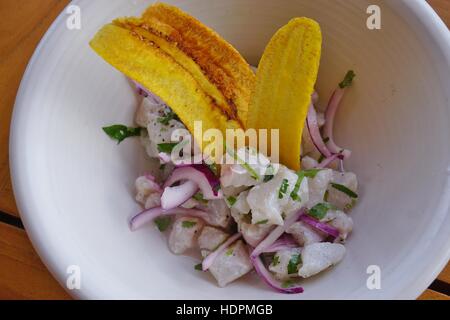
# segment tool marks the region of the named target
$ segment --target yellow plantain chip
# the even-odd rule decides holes
[[[224,111],[233,118],[238,118],[241,123],[245,124],[247,118],[249,102],[256,78],[249,65],[236,49],[222,38],[214,31],[203,24],[199,21],[177,8],[163,3],[156,3],[148,8],[142,18],[155,30],[159,30],[159,34],[170,39],[177,44],[178,48],[184,52],[196,62],[214,85],[222,92],[229,106]],[[169,31],[167,28],[160,28],[161,24],[170,25],[173,29]],[[160,22],[160,24],[154,23],[155,20]]]
[[[109,63],[127,76],[150,90],[168,104],[186,126],[200,146],[204,146],[200,133],[194,131],[194,121],[202,121],[202,130],[219,129],[224,135],[227,128],[241,128],[240,124],[234,120],[230,120],[216,105],[214,99],[205,92],[190,72],[183,67],[151,41],[147,41],[127,29],[114,24],[107,24],[95,36],[90,43],[93,50]]]
[[[308,18],[295,18],[282,28],[275,34],[266,48],[258,68],[256,86],[249,107],[246,128],[263,129],[280,129],[279,154],[281,163],[294,170],[300,170],[300,158],[302,134],[315,83],[317,78],[321,54],[322,35],[318,23]]]
[[[176,39],[177,34],[170,26],[156,20],[151,21],[151,23],[144,22],[142,19],[132,18],[122,18],[114,21],[113,24],[129,30],[143,41],[154,44],[172,58],[192,75],[199,84],[203,91],[212,98],[215,103],[229,118],[238,121],[243,126],[237,116],[236,111],[229,104],[221,91],[217,88],[215,84],[211,82],[200,66],[189,56],[179,49]],[[162,36],[166,34],[169,36]]]

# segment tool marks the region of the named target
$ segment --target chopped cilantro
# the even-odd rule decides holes
[[[350,203],[349,203],[344,207],[344,211],[346,211],[346,212],[351,210],[356,204],[357,203],[356,199],[352,199]]]
[[[279,194],[278,195],[279,199],[283,199],[285,194],[286,194],[287,190],[289,186],[289,181],[287,179],[283,179],[282,183],[279,190]]]
[[[214,174],[214,175],[219,176],[219,172],[217,164],[213,163],[211,164],[207,164],[207,165],[209,168]]]
[[[279,256],[278,255],[274,255],[271,265],[272,263],[272,266],[278,266],[276,265],[280,264]]]
[[[158,151],[161,152],[165,153],[170,154],[173,150],[178,144],[179,143],[160,143],[162,144],[158,144],[157,147]]]
[[[233,252],[233,248],[229,248],[226,252],[226,256],[232,256],[234,251]]]
[[[161,233],[162,232],[163,232],[167,230],[167,229],[170,225],[172,220],[171,217],[165,216],[167,217],[159,217],[154,220],[154,222]]]
[[[356,75],[353,70],[349,70],[351,71],[348,71],[344,79],[339,85],[340,88],[343,89],[350,86],[352,84],[353,80]]]
[[[358,196],[356,193],[345,186],[340,184],[332,183],[331,182],[331,186],[335,189],[344,193],[350,197],[355,199],[359,197]]]
[[[227,198],[227,202],[228,202],[230,206],[233,206],[237,201],[236,197],[232,196],[230,196]]]
[[[199,271],[203,271],[202,263],[198,263],[200,264],[195,265],[194,269]]]
[[[281,288],[289,288],[295,285],[295,282],[291,280],[287,280],[283,282],[282,282],[281,286],[283,287]]]
[[[329,190],[326,190],[324,194],[323,200],[326,202],[328,202]]]
[[[183,221],[182,223],[182,227],[185,228],[193,228],[197,223],[198,222],[192,221]]]
[[[256,225],[258,225],[267,224],[269,220],[267,219],[265,220],[263,220],[256,223]]]
[[[257,172],[247,163],[244,160],[240,159],[236,152],[225,146],[228,154],[233,157],[233,159],[237,161],[250,175],[254,180],[259,180],[260,178]]]
[[[176,114],[172,111],[170,111],[163,116],[164,117],[160,117],[156,120],[160,123],[166,126],[168,126],[169,125],[171,120],[175,120],[180,121],[180,120]]]
[[[200,192],[199,192],[195,194],[192,198],[196,200],[205,204],[208,203],[208,200],[205,200],[202,193]]]
[[[300,254],[293,254],[291,258],[287,267],[288,271],[288,274],[293,274],[298,272],[298,268],[300,263],[302,262]]]
[[[274,178],[274,174],[275,172],[274,168],[272,164],[270,164],[267,168],[264,176],[264,180],[262,181],[267,182],[273,179]]]
[[[140,136],[141,132],[141,128],[136,128],[128,127],[124,125],[113,125],[111,126],[102,128],[105,133],[112,139],[117,140],[119,145],[124,139],[131,137]]]
[[[309,215],[319,220],[322,220],[326,215],[329,210],[335,209],[335,207],[328,203],[319,203],[313,207],[308,211],[308,215]]]

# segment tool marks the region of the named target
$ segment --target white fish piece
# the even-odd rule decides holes
[[[303,246],[324,241],[326,238],[325,234],[315,229],[309,225],[301,221],[295,223],[288,228],[286,232],[289,234],[291,234],[300,246]]]
[[[135,122],[141,127],[146,128],[148,125],[150,121],[152,115],[155,115],[162,114],[166,108],[164,104],[156,103],[153,101],[147,98],[143,98],[142,102],[141,103],[138,107],[135,116]]]
[[[264,222],[270,225],[281,225],[284,223],[283,218],[283,214],[287,217],[301,208],[308,202],[308,183],[306,178],[302,179],[296,195],[299,198],[296,200],[292,198],[291,194],[295,188],[298,178],[297,174],[284,166],[280,166],[279,170],[272,180],[254,187],[250,191],[247,200],[252,212],[252,224],[256,224]]]
[[[231,207],[231,208],[235,210],[241,214],[247,214],[249,213],[251,209],[247,201],[248,191],[244,191],[237,196],[236,201]]]
[[[281,280],[286,280],[294,277],[298,277],[298,273],[297,270],[289,275],[288,267],[291,259],[301,256],[301,248],[295,248],[291,249],[281,250],[276,252],[270,265],[269,266],[269,270],[275,273],[276,277]]]
[[[343,192],[335,188],[330,184],[328,187],[328,202],[330,203],[339,209],[345,211],[347,211],[352,208],[355,203],[356,199],[353,199]],[[358,185],[356,174],[352,172],[347,172],[343,173],[335,171],[333,171],[333,176],[330,183],[334,183],[342,185],[354,192],[357,193]]]
[[[332,226],[338,230],[340,234],[338,239],[335,240],[337,241],[345,241],[350,233],[352,232],[353,226],[353,222],[352,218],[345,213],[339,210],[330,210],[322,221],[327,222]]]
[[[271,172],[276,173],[278,169],[278,164],[271,164],[269,159],[262,154],[247,148],[241,148],[236,152],[237,156],[240,160],[238,161],[234,160],[230,155],[227,155],[226,159],[226,164],[222,165],[221,176],[221,184],[223,188],[232,187],[240,187],[244,186],[248,187],[257,185],[263,182],[266,174]],[[251,168],[253,172],[256,176],[252,175],[248,168]],[[240,163],[245,161],[246,168]]]
[[[305,130],[303,130],[302,137],[302,141],[301,156],[308,156],[316,160],[320,158],[321,154],[317,149],[314,144],[312,140],[309,131],[310,130],[306,130],[307,126],[305,122]]]
[[[246,246],[243,241],[239,240],[229,247],[215,259],[212,265],[209,270],[214,277],[217,281],[220,287],[224,287],[228,284],[234,281],[243,276],[252,270],[253,266],[249,257],[249,253]]]
[[[145,176],[142,176],[137,178],[135,182],[136,196],[136,201],[144,205],[148,209],[147,205],[147,201],[151,196],[151,200],[157,202],[156,198],[161,197],[161,193],[162,191],[160,186],[154,181],[150,179]],[[159,204],[155,205],[158,206]]]
[[[231,212],[229,208],[224,199],[219,199],[217,200],[209,200],[206,206],[206,211],[210,213],[209,218],[207,222],[215,226],[218,226],[224,228],[228,227],[231,221]]]
[[[308,180],[309,196],[309,200],[307,204],[307,208],[309,209],[320,203],[324,203],[324,196],[328,188],[329,184],[333,177],[333,170],[329,169],[319,170],[314,178],[307,178]]]
[[[204,225],[203,220],[193,217],[186,216],[177,218],[173,224],[169,237],[169,247],[171,251],[175,254],[184,254],[187,250],[197,247],[197,240]]]
[[[253,247],[256,247],[270,232],[274,227],[274,226],[266,224],[258,225],[248,223],[244,222],[241,219],[241,223],[238,225],[239,229],[242,234],[244,239],[247,243]]]
[[[305,246],[302,251],[302,265],[298,271],[298,275],[304,278],[307,278],[317,274],[332,266],[337,264],[344,258],[346,250],[342,244],[323,242],[321,243],[315,243]]]
[[[318,164],[317,160],[316,160],[309,156],[304,156],[301,161],[301,166],[303,170],[307,170],[315,168],[319,165]]]
[[[205,226],[202,231],[198,239],[198,245],[201,250],[213,251],[217,249],[229,236],[230,235],[221,230],[213,227],[207,226]]]
[[[161,206],[161,193],[151,193],[147,198],[144,205],[145,209],[149,209]]]

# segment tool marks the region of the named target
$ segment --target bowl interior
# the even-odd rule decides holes
[[[332,270],[305,282],[305,295],[287,296],[274,293],[253,275],[220,290],[210,276],[194,270],[195,259],[171,255],[163,238],[152,225],[134,233],[129,232],[127,220],[140,209],[133,199],[134,178],[151,167],[137,140],[125,141],[119,146],[110,141],[101,130],[103,126],[115,123],[131,124],[138,99],[127,80],[90,50],[88,42],[100,26],[119,16],[139,14],[151,1],[95,1],[75,1],[81,8],[82,30],[69,30],[64,26],[68,15],[62,14],[41,45],[24,79],[15,110],[11,146],[14,186],[20,208],[28,230],[38,251],[57,278],[64,284],[69,265],[77,265],[81,267],[82,289],[71,293],[78,297],[93,298],[299,299],[310,298],[413,298],[423,290],[449,256],[449,226],[448,203],[450,188],[448,184],[449,169],[449,58],[436,45],[414,13],[420,9],[433,17],[425,5],[414,1],[376,1],[372,0],[332,1],[327,0],[305,1],[210,0],[170,1],[197,17],[225,37],[253,64],[257,64],[266,44],[275,31],[293,17],[306,16],[316,19],[321,25],[324,36],[323,55],[317,88],[322,104],[326,103],[333,89],[349,69],[355,70],[357,76],[354,86],[349,90],[337,117],[336,137],[339,143],[352,149],[353,155],[346,168],[358,174],[360,186],[360,201],[352,214],[356,228],[347,243],[346,259]],[[382,11],[382,29],[370,31],[366,26],[367,6],[378,3]],[[369,265],[379,265],[382,273],[382,289],[370,291],[366,286]]]

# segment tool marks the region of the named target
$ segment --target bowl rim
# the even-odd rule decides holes
[[[26,108],[26,102],[28,94],[25,90],[30,83],[30,78],[36,63],[41,56],[42,50],[60,25],[64,22],[66,9],[70,6],[89,3],[85,0],[72,0],[61,12],[46,32],[36,48],[27,66],[21,81],[15,101],[11,123],[9,145],[9,156],[10,170],[13,190],[22,221],[33,246],[44,264],[53,276],[68,294],[77,299],[88,299],[95,296],[94,291],[85,287],[79,290],[70,291],[65,284],[66,275],[59,265],[60,257],[67,255],[62,248],[55,245],[54,247],[60,249],[56,252],[47,250],[48,243],[57,243],[57,239],[48,234],[44,234],[39,231],[39,219],[32,213],[40,208],[30,208],[25,202],[31,191],[27,185],[22,182],[26,180],[20,169],[21,156],[22,136],[19,130],[21,120],[19,116],[20,111]],[[450,33],[446,25],[427,2],[418,0],[401,0],[395,5],[401,8],[403,13],[412,15],[421,24],[417,28],[423,29],[431,39],[436,48],[446,59],[448,69],[450,69]],[[441,246],[433,264],[429,263],[429,266],[423,276],[412,284],[406,285],[399,291],[398,296],[390,297],[394,299],[406,297],[417,298],[423,293],[442,270],[450,259],[450,246]],[[446,211],[449,217],[450,211]],[[450,235],[447,243],[450,243]]]

